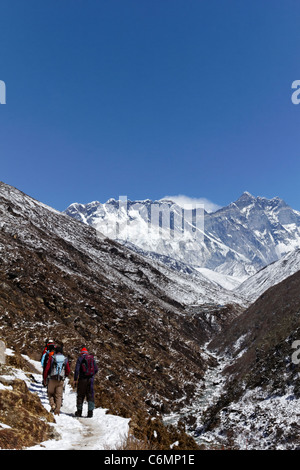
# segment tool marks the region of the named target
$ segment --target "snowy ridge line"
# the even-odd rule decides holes
[[[251,302],[253,302],[270,287],[279,283],[300,270],[300,249],[298,248],[287,254],[280,259],[262,269],[235,288],[233,292],[237,293],[248,299]]]
[[[104,275],[113,282],[118,281],[143,294],[146,289],[134,278],[134,273],[121,273],[124,269],[124,262],[121,266],[119,258],[110,255],[111,246],[110,241],[104,239],[104,236],[88,225],[84,225],[68,215],[55,211],[49,211],[47,206],[35,200],[16,189],[0,183],[0,199],[7,208],[23,217],[18,217],[18,227],[12,235],[8,216],[4,220],[3,232],[17,237],[30,249],[39,249],[43,252],[51,252],[51,247],[46,244],[50,241],[44,241],[36,236],[28,237],[27,230],[22,230],[21,224],[28,224],[28,220],[39,231],[52,234],[72,246],[87,257],[88,264],[92,268],[98,269],[98,263],[101,262]],[[143,273],[150,278],[157,291],[163,288],[164,294],[169,295],[180,303],[189,304],[213,302],[218,297],[218,303],[235,303],[243,305],[247,304],[246,300],[237,293],[228,290],[195,270],[191,283],[191,277],[182,272],[177,271],[158,261],[147,259],[141,254],[133,253],[131,249],[121,245],[113,247],[126,257],[126,267],[133,264],[133,270],[137,271],[135,258],[140,260],[143,265]],[[153,266],[166,276],[164,287],[153,273]],[[58,252],[52,260],[62,270],[60,258],[64,253]],[[147,289],[147,295],[152,296],[154,300],[158,296],[153,296],[151,289]],[[81,276],[80,272],[76,271],[76,275]]]
[[[182,225],[174,223],[171,228],[176,236],[170,238],[169,233],[170,229],[166,230],[162,220],[169,220],[170,211],[180,215],[182,208],[175,202],[168,200],[152,201],[148,200],[140,201],[128,201],[126,208],[122,202],[111,199],[102,204],[96,200],[89,204],[71,204],[64,212],[70,216],[94,228],[107,236],[127,244],[133,244],[145,252],[154,253],[172,258],[194,268],[205,268],[235,278],[239,281],[243,281],[265,266],[275,261],[300,246],[300,213],[294,210],[278,197],[271,199],[253,196],[248,192],[244,192],[238,200],[212,213],[204,212],[204,225],[202,229],[192,233],[190,237],[182,231]],[[161,214],[161,221],[151,225],[149,230],[149,213],[153,205]],[[111,227],[119,226],[117,234],[113,233]]]

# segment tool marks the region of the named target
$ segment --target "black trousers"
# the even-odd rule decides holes
[[[82,410],[83,404],[85,399],[87,400],[88,404],[88,409],[89,411],[93,410],[95,406],[94,403],[94,378],[92,377],[90,378],[81,378],[78,380],[77,389],[77,408],[78,410]]]

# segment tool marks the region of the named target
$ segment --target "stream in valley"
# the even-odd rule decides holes
[[[192,435],[192,436],[198,445],[204,445],[209,448],[214,443],[210,443],[209,437],[205,437],[205,433],[197,435],[197,429],[201,429],[204,423],[202,422],[201,418],[206,409],[212,405],[218,398],[221,394],[226,380],[222,376],[222,371],[227,364],[212,353],[206,353],[217,361],[217,365],[214,367],[208,367],[203,379],[199,384],[198,389],[195,394],[193,403],[188,406],[182,408],[179,412],[175,412],[164,416],[164,423],[176,425],[180,420],[188,424],[191,418],[196,419],[196,422],[192,426],[186,425],[187,432]]]

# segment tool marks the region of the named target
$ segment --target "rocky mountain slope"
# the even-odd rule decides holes
[[[273,200],[273,216],[281,220],[281,226],[277,225],[277,250],[283,229],[294,233],[295,240],[285,244],[287,254],[240,285],[240,292],[222,289],[219,282],[211,282],[194,268],[172,258],[179,265],[161,263],[156,256],[147,257],[103,236],[92,227],[48,207],[6,184],[0,182],[0,338],[16,352],[5,366],[0,366],[0,448],[11,448],[34,445],[46,439],[54,439],[52,417],[27,390],[28,377],[35,377],[32,360],[38,361],[46,338],[50,336],[63,346],[73,370],[79,349],[83,344],[96,355],[100,370],[96,380],[96,406],[130,420],[130,432],[141,441],[156,449],[167,449],[175,440],[179,442],[178,449],[214,448],[241,449],[300,449],[297,410],[300,404],[299,380],[300,344],[300,274],[298,270],[299,250],[290,251],[296,240],[296,226],[289,225],[281,209],[291,215],[290,209]],[[28,441],[28,433],[22,433],[22,420],[27,420],[34,432]],[[22,371],[24,380],[9,376],[11,366]],[[180,417],[181,424],[176,427],[163,425],[177,423]],[[6,413],[14,402],[14,414]],[[248,206],[240,203],[239,211]],[[253,304],[248,303],[261,293]]]
[[[223,330],[221,335],[216,335],[208,347],[219,359],[223,373],[223,383],[218,396],[199,418],[198,425],[198,434],[201,439],[235,449],[278,449],[300,449],[298,410],[300,405],[299,369],[300,319],[300,271],[294,274],[262,294],[250,307]]]
[[[237,251],[242,256],[244,256],[247,261],[244,265],[247,275],[251,274],[271,263],[279,259],[285,254],[292,251],[299,246],[300,240],[300,213],[289,207],[284,201],[277,197],[270,199],[262,197],[254,197],[246,191],[238,200],[210,215],[205,221],[205,229],[211,234],[219,238],[233,250]],[[233,274],[235,267],[228,259],[217,271],[229,270],[228,274]]]
[[[300,246],[300,213],[294,210],[278,197],[271,199],[253,196],[246,191],[238,200],[213,213],[203,211],[189,208],[184,210],[172,201],[118,201],[111,199],[104,204],[95,201],[88,204],[75,203],[68,207],[65,212],[83,223],[88,224],[112,238],[142,250],[144,254],[153,258],[157,256],[161,261],[172,264],[182,270],[182,263],[191,269],[198,268],[206,268],[242,281],[259,270]]]
[[[0,368],[0,449],[20,449],[31,446],[43,441],[57,438],[56,434],[52,426],[54,419],[53,415],[45,408],[36,394],[30,392],[29,385],[33,378],[33,374],[37,372],[32,364],[25,359],[19,354],[14,354],[12,350],[7,349],[3,359],[1,353]],[[4,343],[1,342],[0,348]]]
[[[96,355],[100,370],[95,382],[96,394],[96,405],[106,408],[114,413],[131,419],[131,428],[137,437],[142,438],[147,434],[147,423],[151,427],[151,417],[164,411],[180,409],[185,404],[191,401],[195,390],[208,365],[215,360],[204,352],[204,345],[214,332],[219,331],[243,309],[231,301],[237,297],[230,297],[230,305],[201,305],[207,302],[206,289],[198,279],[194,284],[184,276],[174,275],[174,271],[154,263],[97,233],[94,229],[48,207],[6,184],[0,182],[0,335],[7,345],[18,352],[38,360],[46,338],[50,336],[63,346],[73,369],[79,349],[83,344]],[[193,442],[187,439],[183,446],[194,446]],[[211,299],[217,293],[211,290]],[[226,300],[228,293],[223,291]]]
[[[252,303],[269,288],[277,284],[290,276],[300,270],[300,248],[288,253],[277,261],[270,264],[260,270],[241,284],[235,288],[235,292],[246,298]]]

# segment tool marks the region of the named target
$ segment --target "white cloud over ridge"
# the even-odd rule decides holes
[[[187,204],[202,204],[204,205],[204,209],[209,213],[215,212],[216,211],[222,207],[209,200],[206,198],[193,198],[185,195],[179,194],[180,195],[170,196],[166,196],[161,199],[167,199],[172,201],[182,207]]]

